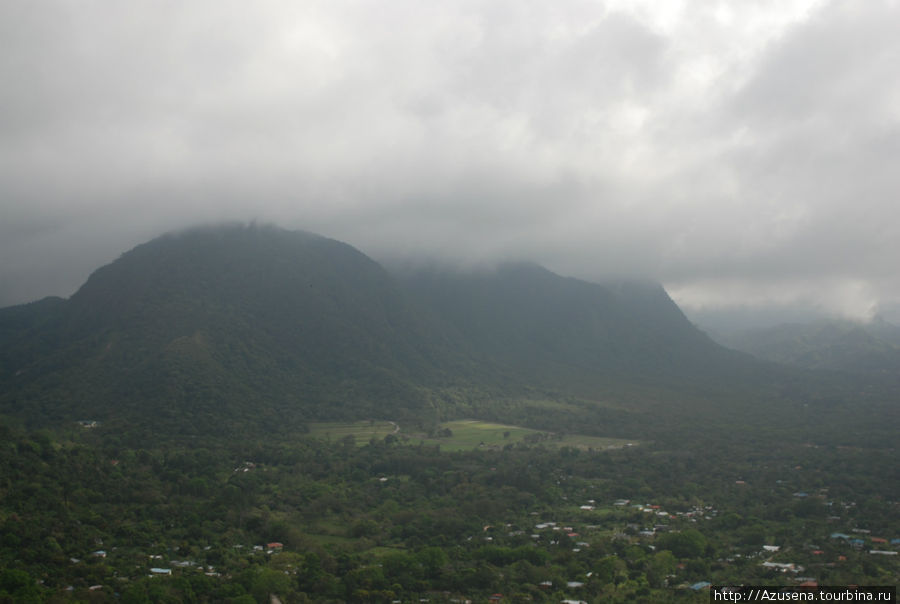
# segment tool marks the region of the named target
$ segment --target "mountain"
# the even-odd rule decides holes
[[[0,370],[2,410],[42,419],[97,419],[134,418],[177,426],[188,423],[198,427],[230,418],[233,426],[263,421],[273,426],[314,417],[378,416],[378,406],[389,404],[393,414],[418,410],[425,404],[420,387],[438,382],[454,361],[451,353],[441,350],[440,337],[428,332],[389,275],[378,264],[348,245],[316,235],[264,227],[231,226],[199,229],[162,237],[138,247],[94,273],[69,300],[52,299],[0,311],[0,333],[4,336]]]
[[[463,272],[435,269],[405,273],[398,277],[417,303],[432,310],[459,333],[470,356],[489,359],[517,373],[520,378],[549,386],[582,385],[587,392],[605,383],[628,381],[681,386],[694,385],[756,369],[756,364],[743,355],[724,349],[692,325],[659,284],[621,281],[599,284],[560,276],[535,264],[511,263],[489,270]]]
[[[743,330],[730,334],[717,336],[722,344],[767,360],[812,369],[828,369],[862,374],[896,376],[900,374],[900,329],[890,323],[877,319],[869,323],[830,319],[804,323],[790,323],[772,327]]]
[[[632,426],[675,414],[731,413],[730,402],[745,394],[755,401],[775,388],[803,386],[807,380],[718,345],[693,326],[658,284],[623,282],[600,284],[562,277],[534,264],[512,264],[475,272],[432,269],[391,273],[355,248],[317,235],[260,226],[228,225],[166,235],[139,246],[99,270],[68,300],[54,298],[0,310],[0,412],[34,425],[87,419],[173,434],[217,431],[232,434],[248,430],[300,430],[309,420],[378,418],[427,422],[442,416],[476,413],[491,415],[504,399],[582,397],[581,407],[569,423],[607,421]]]

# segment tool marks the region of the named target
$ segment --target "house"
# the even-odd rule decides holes
[[[271,542],[266,545],[266,549],[270,551],[281,551],[283,548],[283,544],[279,542]]]
[[[780,563],[767,561],[762,563],[763,567],[776,569],[782,572],[786,572],[789,571],[795,573],[799,572],[804,569],[802,566],[798,566],[793,563]]]
[[[151,575],[171,575],[173,571],[169,568],[157,568],[155,567],[150,569]]]
[[[770,545],[763,545],[763,550],[764,550],[768,552],[777,552],[780,550],[780,546]]]

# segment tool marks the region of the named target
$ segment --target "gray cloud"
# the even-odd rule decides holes
[[[693,2],[662,7],[652,2],[418,2],[273,2],[251,6],[233,2],[9,3],[0,6],[1,76],[0,102],[0,304],[17,303],[48,294],[69,295],[98,264],[165,230],[219,220],[262,220],[337,236],[380,258],[434,256],[467,263],[523,257],[583,278],[629,275],[659,279],[687,306],[805,304],[858,317],[900,301],[900,278],[892,267],[900,248],[895,197],[900,185],[894,167],[900,145],[900,85],[894,74],[900,46],[892,30],[900,9],[893,2],[756,2],[737,5]]]

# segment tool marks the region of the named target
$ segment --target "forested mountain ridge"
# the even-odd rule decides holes
[[[231,225],[196,229],[163,236],[139,246],[95,272],[69,300],[51,299],[0,310],[0,411],[34,425],[88,419],[138,425],[152,432],[195,433],[298,429],[312,419],[406,418],[427,422],[485,409],[486,401],[538,392],[593,400],[618,395],[627,403],[655,400],[657,405],[616,411],[620,426],[646,422],[633,413],[682,413],[695,418],[724,408],[722,401],[749,393],[752,398],[782,382],[796,383],[796,376],[714,343],[688,321],[659,284],[628,282],[598,284],[560,276],[533,264],[507,264],[488,271],[464,272],[433,269],[393,274],[351,246],[316,235],[264,226]],[[585,425],[598,420],[596,414],[572,420]],[[757,414],[753,401],[743,407]]]
[[[757,371],[761,366],[742,354],[721,347],[692,325],[658,283],[634,281],[618,281],[601,284],[560,276],[536,264],[512,263],[482,271],[424,270],[398,276],[406,289],[420,305],[431,309],[461,334],[463,341],[480,353],[545,384],[582,384],[589,389],[610,380],[635,379],[645,382],[685,386],[687,381],[694,383]]]
[[[423,405],[416,385],[433,383],[453,364],[436,335],[427,332],[383,268],[350,246],[320,236],[265,227],[232,226],[200,229],[161,237],[138,247],[94,273],[69,300],[43,302],[0,310],[0,333],[5,334],[2,359],[3,409],[52,418],[98,417],[103,419],[135,413],[177,423],[195,415],[196,423],[265,420],[279,424],[322,414],[339,417],[342,413],[378,415],[377,410],[363,408],[367,401],[390,399],[393,413]]]

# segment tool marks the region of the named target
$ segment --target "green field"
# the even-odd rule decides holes
[[[371,421],[366,420],[353,422],[323,422],[310,424],[308,436],[336,441],[352,435],[360,446],[367,444],[373,438],[380,440],[389,434],[398,433],[398,426],[392,422],[384,421]]]
[[[380,440],[389,434],[396,434],[400,440],[438,444],[445,450],[469,450],[477,448],[500,448],[507,445],[519,443],[540,444],[550,447],[571,447],[585,450],[590,449],[598,450],[623,447],[637,444],[636,440],[570,434],[562,435],[511,425],[507,425],[476,420],[455,420],[440,424],[435,436],[416,431],[410,432],[391,422],[381,421],[332,422],[310,424],[309,436],[331,440],[339,440],[352,435],[359,446],[365,445],[373,438]]]

